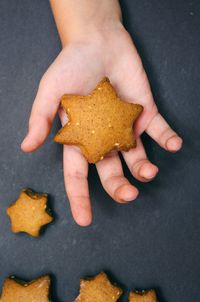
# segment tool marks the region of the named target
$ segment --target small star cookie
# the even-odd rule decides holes
[[[129,302],[157,302],[157,299],[155,290],[152,290],[152,289],[148,291],[144,291],[138,292],[140,291],[131,292],[129,298]]]
[[[57,142],[61,144],[71,145],[75,145],[79,147],[89,163],[95,163],[103,158],[109,151],[116,149],[120,151],[127,151],[136,146],[136,142],[133,131],[133,125],[144,108],[140,105],[126,102],[120,99],[117,95],[108,78],[104,78],[97,86],[91,94],[86,96],[72,95],[64,95],[61,100],[61,105],[68,115],[69,121],[57,134],[54,139]]]
[[[25,232],[32,236],[37,237],[39,236],[41,228],[45,225],[53,221],[53,218],[51,213],[47,206],[48,195],[44,193],[38,193],[34,192],[30,189],[25,189],[21,191],[18,200],[7,209],[7,213],[10,218],[11,222],[12,231],[15,233],[21,232]]]
[[[122,294],[122,290],[115,285],[111,284],[107,276],[104,272],[102,272],[92,279],[82,279],[80,283],[80,293],[78,297],[76,298],[75,302],[114,302],[118,301],[118,300]]]
[[[39,278],[28,283],[21,281],[17,280],[15,277],[7,278],[4,282],[1,298],[0,302],[49,302],[51,301],[49,296],[50,280],[49,276],[44,276]]]

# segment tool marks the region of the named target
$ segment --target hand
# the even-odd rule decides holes
[[[53,120],[58,110],[63,125],[66,121],[66,116],[63,111],[59,108],[61,96],[65,93],[72,94],[88,94],[105,75],[109,78],[119,94],[123,99],[143,105],[144,109],[135,126],[135,132],[138,136],[137,143],[137,148],[132,149],[128,152],[122,152],[124,158],[133,176],[137,179],[144,182],[152,180],[158,172],[158,168],[148,160],[142,143],[139,136],[145,130],[160,146],[169,151],[176,152],[181,148],[182,140],[170,127],[164,119],[159,113],[153,98],[147,77],[140,58],[129,35],[119,22],[117,25],[106,31],[102,30],[95,31],[71,41],[63,49],[59,55],[44,75],[40,83],[37,95],[34,102],[29,123],[29,131],[21,146],[23,151],[28,152],[34,151],[42,144],[49,134]],[[92,214],[89,194],[87,177],[88,173],[88,164],[78,148],[74,146],[64,146],[63,160],[65,184],[67,193],[70,203],[73,216],[75,220],[79,225],[83,226],[90,225],[92,218]],[[112,152],[101,161],[96,164],[102,185],[107,193],[115,200],[120,203],[125,203],[134,200],[138,195],[138,190],[124,176],[120,159],[117,152]]]

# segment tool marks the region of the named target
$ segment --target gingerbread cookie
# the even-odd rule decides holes
[[[48,195],[44,193],[38,193],[34,192],[30,189],[25,189],[21,191],[18,200],[7,209],[7,213],[10,218],[11,222],[12,230],[15,233],[21,232],[25,232],[35,237],[39,236],[41,228],[45,225],[53,221],[52,215],[48,207],[47,208],[47,203]]]
[[[152,289],[148,291],[144,291],[144,290],[140,292],[139,291],[131,292],[129,297],[129,301],[132,302],[157,302],[157,299],[155,290],[152,290]]]
[[[44,276],[37,279],[27,283],[23,281],[18,280],[14,277],[7,278],[4,282],[1,298],[0,302],[49,302],[51,301],[49,296],[50,280],[49,276]]]
[[[100,160],[109,152],[114,149],[126,151],[136,146],[136,142],[133,131],[133,124],[144,108],[137,104],[129,103],[120,99],[117,95],[108,78],[104,78],[97,86],[91,94],[87,96],[69,95],[64,95],[61,100],[61,103],[68,116],[69,120],[67,124],[58,132],[54,139],[58,143],[78,146],[81,150],[83,154],[90,163],[95,163]]]
[[[91,279],[82,279],[80,283],[80,293],[78,297],[76,298],[75,302],[114,302],[118,301],[118,300],[122,294],[122,290],[118,287],[115,285],[111,284],[106,274],[102,272],[95,277]]]

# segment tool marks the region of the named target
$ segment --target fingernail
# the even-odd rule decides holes
[[[78,218],[77,217],[76,222],[77,224],[82,227],[86,227],[90,226],[92,222],[92,218],[91,217],[83,216]]]
[[[149,166],[151,167],[144,167],[146,166],[141,167],[140,171],[139,172],[140,176],[148,180],[150,180],[154,178],[155,178],[155,177],[157,174],[159,170],[157,166],[153,165]]]
[[[26,135],[21,144],[22,145],[24,145],[26,141],[27,137]]]
[[[134,193],[131,189],[131,192],[130,190],[123,193],[122,203],[123,202],[128,202],[132,201],[136,199],[139,193],[137,190],[134,190]]]
[[[171,138],[167,141],[166,145],[167,149],[168,150],[172,152],[176,152],[181,149],[183,141],[181,137],[177,136],[175,136]]]
[[[23,148],[26,144],[28,137],[28,133],[27,133],[21,144],[21,148]]]
[[[150,172],[148,173],[146,173],[145,176],[146,179],[150,180],[155,178],[158,172],[158,169],[157,169],[153,172],[148,171]]]

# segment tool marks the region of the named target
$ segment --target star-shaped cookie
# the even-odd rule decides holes
[[[0,301],[3,302],[49,302],[51,301],[49,296],[50,280],[49,276],[44,276],[39,278],[28,283],[21,281],[17,280],[15,277],[7,278],[4,282],[2,293]]]
[[[75,302],[114,302],[118,301],[118,300],[122,294],[122,290],[115,285],[111,284],[111,283],[104,272],[98,274],[95,278],[91,279],[82,279],[80,285],[80,293],[78,297],[76,298]]]
[[[131,292],[129,298],[129,302],[157,302],[157,299],[155,290],[151,290],[147,291],[143,291],[139,292],[140,291]]]
[[[47,208],[48,195],[44,193],[38,193],[34,192],[30,189],[25,189],[21,191],[18,200],[7,209],[7,213],[10,218],[11,222],[12,231],[15,233],[21,232],[25,232],[35,237],[39,236],[41,228],[48,223],[52,222],[53,218],[50,212],[48,206]]]
[[[108,78],[104,78],[97,86],[90,95],[85,96],[73,95],[64,95],[61,100],[61,104],[68,116],[69,121],[57,134],[54,139],[58,143],[78,146],[81,150],[83,154],[90,163],[95,163],[100,160],[109,152],[114,149],[126,151],[136,146],[136,142],[133,131],[133,124],[144,108],[137,104],[129,103],[120,99],[117,95]]]

